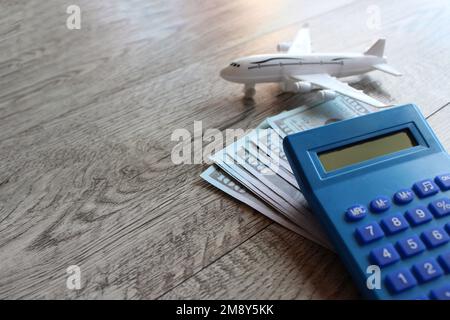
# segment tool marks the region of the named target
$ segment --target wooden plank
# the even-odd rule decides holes
[[[293,299],[349,299],[359,297],[350,278],[336,255],[294,234],[275,224],[268,227],[216,262],[201,271],[161,297],[161,299]]]
[[[200,166],[175,166],[170,163],[169,133],[181,124],[175,122],[189,115],[189,108],[204,106],[204,86],[211,71],[204,67],[198,77],[192,77],[201,63],[196,60],[222,47],[231,46],[267,31],[263,28],[241,30],[243,20],[228,19],[229,15],[247,11],[252,2],[243,2],[221,10],[192,4],[191,13],[198,7],[206,10],[203,17],[187,16],[185,38],[173,37],[185,12],[179,12],[179,19],[170,15],[163,18],[176,23],[167,35],[159,27],[163,21],[157,21],[149,34],[138,34],[119,18],[127,18],[131,12],[111,11],[110,7],[97,14],[103,23],[82,35],[70,35],[71,40],[61,39],[67,30],[47,26],[36,36],[42,40],[43,53],[34,48],[36,39],[21,38],[32,48],[19,48],[19,63],[6,57],[3,65],[10,82],[2,81],[2,154],[0,186],[1,205],[1,264],[0,296],[11,298],[36,297],[54,298],[71,297],[150,298],[158,296],[268,225],[269,221],[230,199],[222,199],[221,194],[199,182]],[[82,269],[83,289],[78,292],[68,291],[65,285],[65,267],[77,263]],[[272,17],[272,29],[291,22],[266,7],[252,11],[255,24]],[[35,13],[49,20],[56,9],[50,6],[27,8]],[[218,16],[224,19],[217,26],[223,34],[219,39],[213,27],[207,36],[205,27]],[[40,21],[18,20],[24,33],[38,26]],[[132,12],[142,19],[142,27],[151,27],[139,13],[143,2],[136,2],[137,8]],[[309,13],[296,15],[295,20],[325,8],[311,4]],[[160,49],[154,46],[154,37],[163,37],[165,41]],[[11,29],[2,46],[15,35],[16,29]],[[205,45],[214,37],[218,42],[212,47]],[[172,90],[185,87],[187,78],[189,86],[184,91]],[[198,111],[189,116],[189,122],[196,118]],[[23,6],[18,5],[16,14],[20,16]],[[148,51],[157,63],[149,62]],[[92,6],[95,12],[105,8]],[[164,81],[173,81],[167,88]],[[54,47],[60,41],[64,42],[60,47]]]
[[[0,73],[6,77],[0,78],[0,260],[0,298],[157,298],[226,254],[269,225],[269,221],[200,181],[201,166],[175,166],[170,161],[170,135],[175,128],[186,128],[192,131],[193,120],[203,120],[204,128],[251,127],[267,116],[299,104],[302,98],[280,95],[275,85],[262,85],[253,105],[243,104],[238,86],[219,80],[218,71],[234,57],[246,54],[272,51],[277,41],[289,39],[296,32],[297,24],[271,32],[297,20],[310,20],[315,46],[327,50],[349,48],[361,50],[367,43],[367,29],[355,30],[347,17],[359,12],[362,17],[370,1],[363,1],[320,15],[326,8],[309,1],[298,2],[300,7],[271,2],[261,10],[250,10],[255,2],[225,2],[217,8],[200,2],[188,4],[185,12],[177,2],[151,3],[135,0],[128,9],[120,7],[120,2],[99,2],[82,2],[90,27],[81,34],[68,33],[64,28],[64,6],[42,4],[42,10],[30,4],[12,3],[13,14],[0,16],[0,26],[8,25],[11,18],[17,26],[0,33]],[[419,13],[428,7],[419,2],[410,4],[406,12],[385,1],[380,3],[384,11],[393,6],[392,21],[384,27],[387,34],[401,34],[401,30],[421,26],[424,35],[437,31],[448,16],[448,8],[434,9],[435,2],[429,4],[432,20],[424,24]],[[407,75],[430,80],[427,89],[419,95],[411,84],[397,89],[424,101],[424,111],[429,114],[437,110],[444,98],[430,87],[443,85],[432,74],[442,74],[442,69],[432,68]],[[83,289],[77,292],[67,290],[65,268],[72,263],[82,267]],[[447,68],[447,61],[440,56],[448,43],[442,40],[439,47],[422,47],[428,58],[443,61],[439,68]],[[393,82],[386,85],[386,89],[398,96]],[[19,44],[8,49],[17,37]],[[308,11],[294,10],[307,5]],[[393,41],[397,48],[405,44]],[[37,13],[25,19],[26,13]],[[363,85],[373,88],[367,80]],[[101,22],[95,25],[94,16]],[[357,20],[361,27],[366,22]]]
[[[1,137],[9,136],[83,107],[95,105],[112,95],[139,83],[166,84],[167,79],[157,77],[194,63],[198,64],[208,58],[211,62],[217,53],[299,20],[306,19],[355,0],[341,0],[326,4],[311,0],[287,0],[283,3],[272,1],[261,6],[257,0],[245,1],[224,1],[217,4],[210,1],[198,1],[191,3],[182,0],[149,2],[141,0],[134,1],[125,5],[123,1],[81,1],[79,5],[83,10],[81,30],[73,31],[66,29],[65,3],[56,0],[43,3],[18,4],[17,12],[5,17],[0,24],[7,25],[13,23],[18,26],[10,31],[0,43],[0,74],[5,76],[0,79],[0,119],[6,124],[0,134]],[[165,91],[158,93],[159,88],[153,88],[151,94],[164,95]],[[171,87],[175,95],[179,87]],[[215,71],[212,75],[215,81],[218,75]],[[308,6],[308,10],[300,9]]]
[[[427,119],[430,125],[433,129],[446,150],[449,152],[450,150],[450,128],[449,124],[450,118],[450,101],[443,106]]]
[[[440,8],[437,2],[427,3],[432,9],[426,10],[421,2],[415,3],[408,8],[407,15],[402,9],[392,10],[388,6],[388,2],[380,2],[379,6],[383,14],[388,11],[388,17],[393,16],[394,22],[382,24],[382,31],[365,29],[365,9],[370,6],[369,1],[360,3],[356,11],[360,11],[358,24],[363,27],[353,30],[354,23],[343,23],[331,13],[323,18],[310,20],[313,30],[315,48],[325,50],[353,50],[362,51],[368,44],[368,39],[389,34],[388,53],[392,64],[406,68],[418,64],[419,73],[405,71],[405,77],[398,79],[376,72],[368,78],[364,77],[361,84],[372,93],[379,93],[387,99],[396,98],[395,102],[409,102],[418,85],[422,89],[422,93],[415,102],[431,113],[434,106],[438,107],[447,101],[442,97],[443,87],[447,81],[438,76],[444,74],[437,69],[447,67],[444,60],[441,64],[429,63],[440,58],[441,50],[448,50],[448,42],[445,38],[434,41],[441,31],[440,27],[449,16],[448,4],[444,2]],[[124,52],[120,51],[119,58],[114,55],[97,63],[95,61],[87,63],[76,60],[71,64],[78,66],[73,70],[45,77],[48,73],[44,70],[33,70],[26,74],[26,78],[32,74],[39,74],[41,78],[33,82],[38,86],[17,89],[23,93],[30,89],[32,93],[17,97],[17,90],[5,95],[5,103],[8,107],[4,111],[6,125],[1,132],[2,136],[20,132],[43,121],[48,122],[50,117],[54,117],[84,106],[94,106],[99,102],[107,100],[111,95],[139,82],[158,83],[149,90],[157,96],[167,95],[167,89],[180,90],[176,85],[172,86],[169,79],[156,77],[171,70],[168,66],[148,63],[147,48],[142,48],[139,44],[125,42]],[[272,51],[275,43],[281,39],[289,39],[295,32],[297,25],[280,33],[270,41],[255,41],[252,45],[239,47],[235,54],[230,53],[225,57],[216,57],[214,51],[208,55],[203,50],[201,55],[184,54],[191,57],[191,61],[202,61],[198,67],[209,68],[210,75],[203,84],[223,86],[222,81],[217,84],[217,71],[236,55],[265,51]],[[415,38],[405,38],[399,30],[416,28],[419,24],[422,28],[421,34],[425,40],[415,44]],[[157,53],[152,50],[152,55],[156,61],[166,61],[167,51]],[[236,86],[229,83],[226,88],[230,88],[217,98],[234,96],[232,88]],[[50,70],[57,57],[51,55],[48,59],[51,63],[40,62]],[[353,15],[353,5],[343,9],[342,15]],[[53,90],[60,80],[64,90]],[[406,47],[415,49],[407,54],[402,50]],[[17,88],[17,83],[10,79],[8,83]],[[86,45],[88,52],[102,49],[91,48]],[[27,111],[32,112],[29,118],[22,115]],[[425,19],[422,12],[430,12]],[[48,101],[55,94],[63,94]],[[179,72],[180,76],[185,76],[184,70]],[[132,68],[126,63],[136,63]],[[48,89],[40,88],[45,83]],[[101,57],[104,53],[100,51],[97,55]],[[166,86],[166,90],[160,91],[162,86]],[[179,61],[182,66],[186,61]],[[87,85],[94,82],[96,86]],[[232,34],[239,33],[234,29]],[[208,48],[203,44],[200,48]],[[43,94],[36,97],[37,92]],[[321,32],[322,28],[328,32]],[[351,37],[345,36],[352,33]]]

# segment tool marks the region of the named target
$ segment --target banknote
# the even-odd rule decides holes
[[[232,177],[216,166],[214,164],[201,174],[201,177],[216,187],[221,190],[262,213],[271,219],[285,226],[294,232],[301,233],[303,232],[301,228],[286,219],[272,208],[252,194],[248,192],[246,188]]]
[[[250,173],[235,162],[223,150],[211,158],[214,162],[214,163],[245,186],[261,199],[287,217],[294,216],[296,215],[296,210],[285,200],[267,186],[262,183]],[[297,222],[294,218],[294,222]]]
[[[283,167],[283,168],[292,173],[292,170],[289,164],[286,156],[283,150],[282,143],[282,138],[275,130],[271,128],[267,128],[267,129],[259,132],[259,134],[253,134],[249,135],[250,141],[260,150],[268,155]]]
[[[284,167],[280,165],[279,159],[275,159],[258,148],[255,144],[251,143],[251,144],[246,145],[246,150],[253,156],[258,158],[263,164],[267,166],[278,175],[293,186],[299,190],[298,184],[296,180],[294,175]]]
[[[213,156],[212,160],[218,165],[233,176],[233,171],[242,173],[242,176],[246,175],[245,179],[241,180],[244,184],[248,181],[252,181],[252,183],[256,188],[261,190],[265,188],[265,194],[271,193],[271,199],[278,203],[282,204],[285,211],[283,212],[287,218],[301,227],[306,226],[311,233],[320,234],[321,230],[316,220],[310,211],[307,203],[303,196],[298,189],[294,187],[275,173],[258,158],[253,156],[245,150],[244,144],[249,140],[244,137],[233,144],[225,148],[226,155],[220,153]]]
[[[245,147],[243,142],[244,138],[236,142],[237,148],[227,148],[226,150],[228,155],[237,163],[250,173],[265,185],[275,192],[289,203],[295,208],[297,208],[302,205],[303,197],[296,188],[291,185],[268,166],[262,162],[262,160],[258,157],[253,156]]]
[[[283,112],[275,116],[267,118],[267,121],[272,128],[283,138],[288,135],[301,131],[325,125],[334,122],[366,114],[375,111],[376,109],[367,105],[344,96],[339,96],[336,98],[323,103],[308,107],[302,106],[289,111]]]
[[[216,165],[204,172],[201,176],[213,185],[252,207],[268,217],[292,230],[296,227],[297,232],[325,246],[330,247],[327,239],[317,220],[309,209],[307,202],[300,191],[296,180],[282,147],[283,138],[290,134],[376,111],[376,109],[364,104],[343,96],[339,96],[335,99],[320,103],[304,105],[268,118],[246,135],[214,155],[210,158]],[[232,192],[220,182],[224,177],[241,187],[246,192],[245,196],[236,192]]]
[[[315,235],[300,227],[290,221],[252,194],[247,191],[245,187],[238,182],[232,177],[214,165],[212,165],[200,175],[206,181],[220,190],[226,193],[261,213],[270,219],[276,222],[290,230],[326,247],[331,248],[329,243],[325,236]]]

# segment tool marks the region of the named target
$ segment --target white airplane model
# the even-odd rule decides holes
[[[281,89],[288,92],[305,93],[317,89],[322,99],[333,99],[338,93],[377,107],[382,107],[386,105],[341,81],[336,78],[361,74],[375,70],[379,70],[395,76],[401,76],[399,72],[387,64],[386,56],[383,56],[386,39],[379,39],[369,49],[363,53],[311,53],[309,27],[303,27],[298,33],[293,43],[281,43],[276,47],[280,53],[276,54],[255,55],[241,58],[233,62],[221,71],[220,76],[229,81],[244,84],[245,97],[254,97],[256,83],[273,82],[280,82]]]

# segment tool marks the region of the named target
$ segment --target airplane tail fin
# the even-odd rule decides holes
[[[385,39],[378,39],[369,49],[364,52],[365,55],[372,55],[380,57],[383,57],[385,46]]]
[[[378,39],[371,47],[364,52],[365,55],[369,55],[376,56],[382,58],[383,59],[386,40],[384,39]],[[379,64],[373,65],[373,68],[386,73],[396,76],[401,76],[402,74],[394,68],[386,63],[381,63]],[[386,62],[385,58],[384,61]]]

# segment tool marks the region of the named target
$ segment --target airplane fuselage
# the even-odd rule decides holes
[[[255,55],[242,58],[237,60],[221,71],[221,76],[226,80],[238,83],[251,84],[269,82],[281,82],[288,81],[290,75],[295,75],[318,74],[324,73],[334,77],[345,77],[365,73],[374,70],[373,65],[386,63],[386,58],[362,54],[319,53],[300,55],[292,55],[284,53],[276,54]]]

